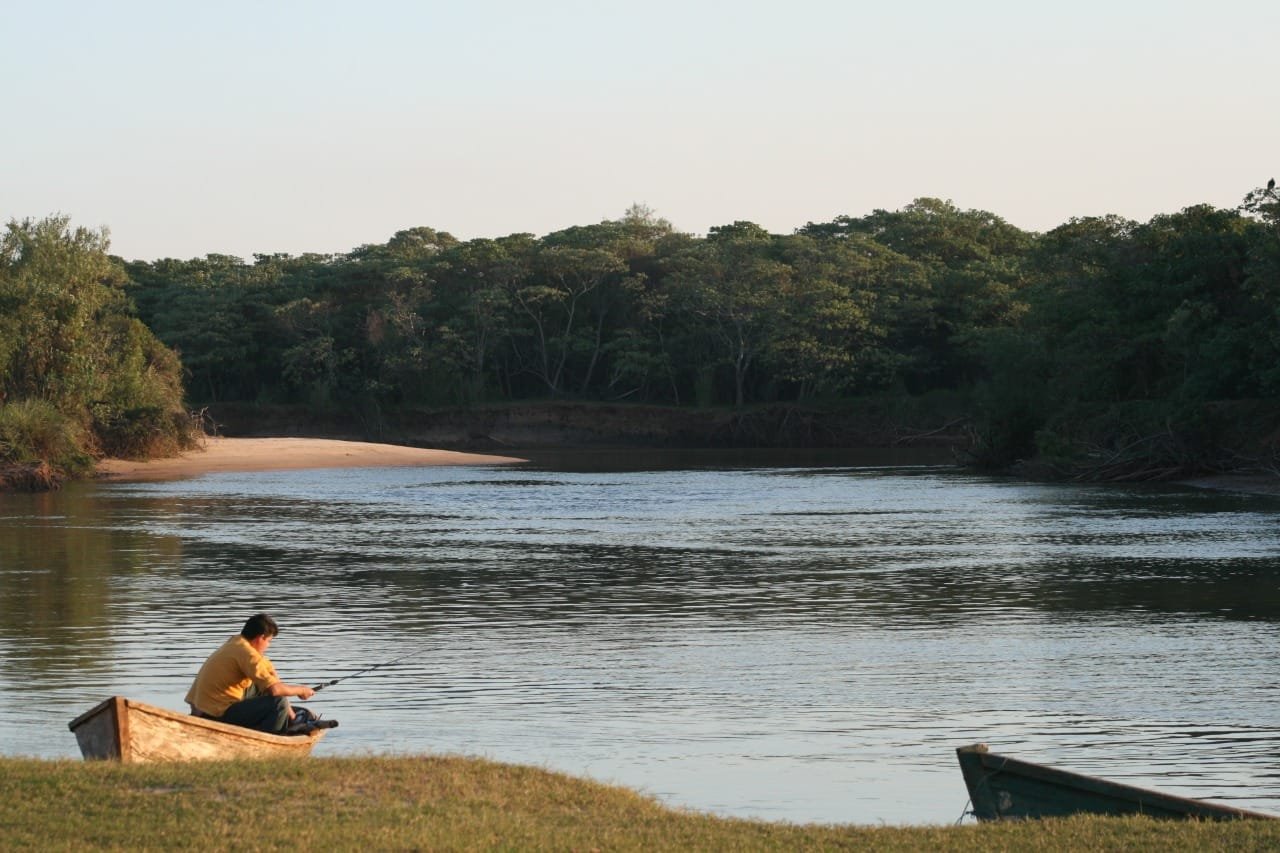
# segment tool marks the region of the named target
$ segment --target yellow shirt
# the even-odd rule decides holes
[[[231,637],[204,662],[184,700],[196,709],[211,716],[220,717],[234,703],[242,700],[251,683],[263,694],[280,680],[270,660],[253,648],[243,636],[238,634]]]

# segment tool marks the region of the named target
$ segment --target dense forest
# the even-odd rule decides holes
[[[92,451],[138,453],[149,430],[175,443],[177,352],[190,405],[213,407],[234,402],[300,406],[313,413],[358,413],[373,434],[390,413],[549,401],[606,402],[745,411],[754,407],[855,408],[871,399],[962,399],[970,462],[1000,468],[1033,460],[1039,473],[1107,479],[1166,477],[1229,467],[1274,466],[1264,443],[1238,435],[1241,418],[1270,418],[1280,386],[1280,201],[1273,182],[1248,194],[1238,210],[1198,206],[1140,223],[1114,217],[1075,219],[1044,234],[1024,232],[993,214],[926,197],[898,210],[809,224],[786,236],[740,221],[694,237],[638,206],[619,219],[538,236],[526,234],[463,241],[431,228],[413,228],[341,255],[256,255],[251,263],[230,256],[126,262],[106,256],[102,236],[68,230],[65,220],[10,225],[0,277],[0,413],[19,403],[64,411],[93,436]],[[0,453],[14,454],[4,415],[0,424]],[[27,244],[39,240],[58,249],[39,253]]]

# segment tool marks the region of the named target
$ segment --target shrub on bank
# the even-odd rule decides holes
[[[93,459],[88,450],[85,432],[79,423],[61,413],[50,402],[33,399],[0,405],[0,464],[29,465],[44,462],[71,475],[82,475],[93,469]]]

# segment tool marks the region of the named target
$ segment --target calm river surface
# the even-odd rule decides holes
[[[78,756],[67,721],[105,696],[119,693],[176,710],[200,661],[254,611],[269,610],[283,625],[270,653],[286,680],[314,683],[408,654],[410,659],[321,691],[309,706],[342,722],[315,754],[456,753],[541,766],[636,788],[678,805],[730,815],[804,822],[945,823],[960,818],[967,800],[953,748],[985,740],[994,750],[1129,782],[1280,813],[1280,499],[1181,489],[1038,485],[970,476],[937,466],[873,465],[859,458],[581,454],[510,467],[368,469],[214,475],[178,482],[76,486],[51,495],[0,495],[0,755]]]

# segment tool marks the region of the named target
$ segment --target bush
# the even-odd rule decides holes
[[[31,463],[45,461],[70,474],[83,474],[91,470],[93,465],[92,455],[86,446],[87,436],[76,421],[67,417],[46,401],[34,399],[0,405],[0,461],[11,463]]]
[[[104,327],[112,342],[113,362],[105,373],[100,398],[89,406],[89,423],[101,454],[119,458],[142,459],[173,455],[194,445],[197,438],[194,425],[182,404],[181,366],[175,354],[163,346],[137,318],[121,317],[109,318]]]
[[[197,445],[201,436],[200,426],[191,414],[165,407],[145,405],[114,412],[110,420],[100,420],[95,423],[101,456],[141,460],[174,456]]]

